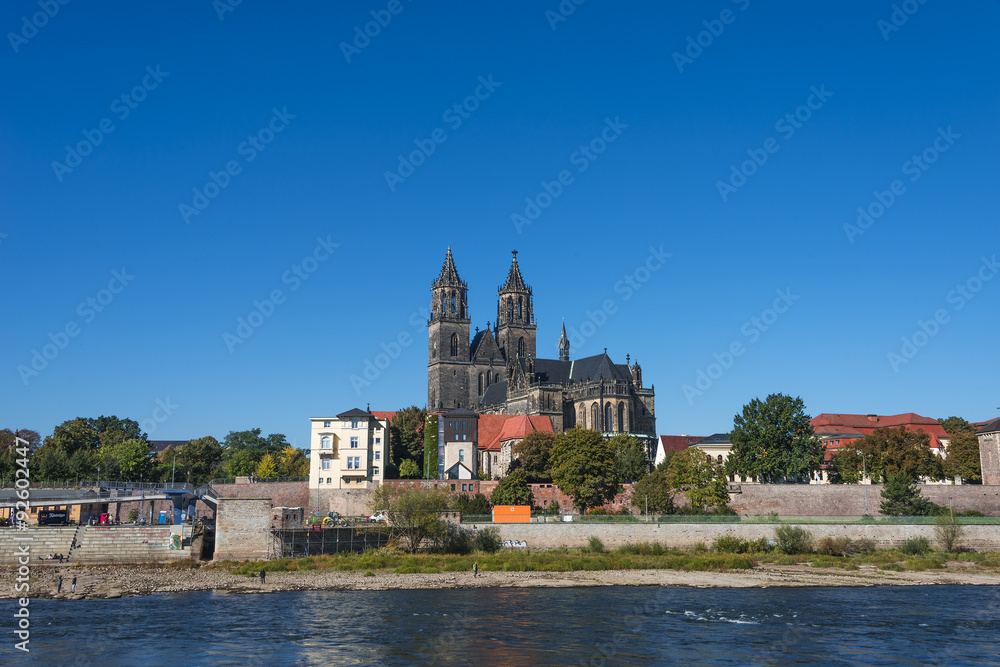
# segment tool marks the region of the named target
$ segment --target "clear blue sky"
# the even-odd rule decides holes
[[[37,2],[4,2],[0,126],[0,265],[3,276],[0,423],[50,434],[55,424],[79,416],[116,415],[155,425],[153,439],[183,439],[259,427],[307,447],[309,419],[358,406],[389,410],[426,401],[426,308],[448,244],[469,290],[473,325],[495,319],[496,295],[516,248],[525,279],[534,287],[540,356],[556,357],[561,318],[577,329],[610,299],[615,312],[572,354],[638,358],[656,391],[657,430],[662,434],[726,432],[744,402],[776,391],[803,397],[808,411],[995,418],[1000,280],[987,262],[998,254],[1000,87],[997,2],[911,4],[916,13],[894,17],[891,2],[826,2],[583,3],[562,22],[558,2],[402,3],[242,3],[221,16],[212,3],[68,3],[50,18],[40,16]],[[354,388],[350,379],[402,334],[412,340],[369,386]],[[284,298],[245,341],[225,340],[275,289]],[[528,226],[512,222],[543,189],[543,180],[557,195]],[[430,140],[435,148],[411,173],[398,161]],[[852,232],[860,206],[879,213],[876,190],[888,205],[880,217]],[[385,24],[347,51],[374,12]],[[671,255],[657,271],[644,273],[651,248]],[[709,366],[735,344],[743,351],[727,368]],[[37,375],[24,373],[48,343],[49,360]],[[624,277],[647,280],[630,293]]]

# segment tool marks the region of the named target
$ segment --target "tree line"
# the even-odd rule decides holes
[[[229,432],[221,443],[211,435],[189,440],[179,447],[171,445],[159,452],[154,452],[147,435],[134,420],[112,416],[102,416],[97,418],[76,418],[57,425],[52,434],[43,438],[34,430],[0,430],[0,479],[5,485],[13,482],[16,469],[21,466],[16,451],[17,438],[28,441],[28,467],[31,481],[112,480],[135,482],[189,482],[197,486],[216,478],[256,475],[261,478],[278,477],[303,477],[309,474],[308,451],[291,446],[282,434],[261,435],[261,428]]]

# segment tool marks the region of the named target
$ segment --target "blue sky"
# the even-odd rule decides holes
[[[448,244],[469,287],[473,326],[495,319],[496,295],[516,248],[524,277],[534,288],[540,356],[556,357],[561,320],[581,331],[610,303],[604,323],[570,352],[575,358],[601,352],[640,360],[646,384],[655,384],[658,433],[706,434],[731,429],[733,415],[750,399],[779,391],[804,398],[808,411],[992,418],[997,415],[997,236],[1000,93],[996,37],[1000,14],[996,2],[916,3],[836,2],[583,3],[523,2],[439,6],[425,2],[255,3],[220,3],[69,3],[47,18],[38,2],[4,2],[0,123],[0,259],[6,320],[0,353],[0,423],[47,433],[73,417],[113,414],[142,422],[153,439],[185,439],[259,427],[307,447],[309,419],[358,406],[389,410],[426,401],[426,308]],[[366,386],[350,380],[403,336],[397,355]],[[239,333],[239,317],[260,324]]]

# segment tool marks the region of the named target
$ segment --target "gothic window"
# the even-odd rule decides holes
[[[508,320],[513,320],[513,300],[510,298],[508,298]]]
[[[450,355],[453,357],[458,357],[458,337],[456,333],[453,333],[451,337]]]
[[[482,371],[478,377],[478,394],[481,396],[484,390],[484,377]]]
[[[496,383],[500,381],[500,378],[499,373],[494,373],[494,383]]]
[[[520,320],[522,319],[522,297],[518,297],[517,312],[517,319]]]
[[[488,370],[485,374],[485,387],[489,387],[491,383],[491,374]]]
[[[456,297],[454,292],[452,292],[451,295],[451,312],[455,314],[456,308]]]
[[[591,405],[591,422],[590,427],[594,430],[599,430],[599,418],[598,405],[596,402]]]
[[[446,297],[444,292],[442,291],[440,295],[440,309],[442,316],[447,312],[446,307]]]
[[[613,432],[613,407],[611,403],[607,403],[605,407],[605,417],[604,432]]]
[[[579,424],[581,428],[586,428],[586,409],[584,405],[579,405]]]
[[[624,416],[625,416],[625,406],[624,402],[620,402],[618,406],[618,432],[622,433],[626,432]]]
[[[517,352],[519,356],[524,357],[525,355],[525,342],[523,337],[520,337],[517,344]]]

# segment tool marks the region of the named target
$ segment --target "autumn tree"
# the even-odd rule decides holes
[[[565,493],[574,498],[574,506],[581,511],[600,506],[611,500],[620,490],[615,463],[615,449],[598,432],[576,426],[556,437],[551,456],[553,482]]]
[[[447,526],[440,516],[448,507],[448,494],[442,490],[418,488],[400,488],[383,484],[372,495],[372,506],[375,511],[386,511],[394,532],[400,536],[406,549],[414,554],[427,539],[442,540],[447,534]]]
[[[758,478],[766,483],[787,482],[808,482],[812,472],[818,470],[823,459],[823,447],[810,422],[810,417],[805,413],[803,399],[782,394],[770,394],[763,402],[756,398],[743,407],[742,413],[734,416],[734,428],[729,435],[732,448],[727,464],[729,472],[737,474],[744,478]]]
[[[256,476],[261,479],[265,479],[277,477],[278,475],[277,463],[273,454],[268,453],[262,456],[256,467],[255,472]]]
[[[676,453],[632,487],[632,504],[644,512],[648,500],[650,510],[659,513],[673,513],[675,509],[675,497],[681,495],[686,498],[691,511],[701,513],[723,510],[728,507],[729,497],[725,471],[722,465],[697,448],[693,447]]]
[[[866,466],[868,477],[877,482],[884,481],[899,471],[904,471],[912,477],[921,477],[940,478],[942,474],[941,460],[931,453],[929,446],[929,436],[924,430],[910,431],[903,426],[893,427],[877,428],[872,433],[851,442],[842,447],[836,458],[837,465],[847,480],[856,478],[863,465]],[[864,454],[864,460],[859,454]]]
[[[308,477],[310,473],[309,468],[309,460],[306,456],[306,450],[296,448],[289,445],[281,453],[278,467],[281,476],[288,477]]]
[[[555,433],[544,431],[533,431],[527,435],[513,446],[513,451],[520,468],[524,473],[528,482],[537,483],[548,483],[552,481],[551,464],[551,455],[555,437]]]
[[[953,416],[939,421],[949,435],[949,442],[946,448],[947,456],[943,463],[944,474],[949,477],[960,476],[965,483],[982,483],[980,448],[978,438],[975,434],[975,428],[967,421],[957,416]]]

